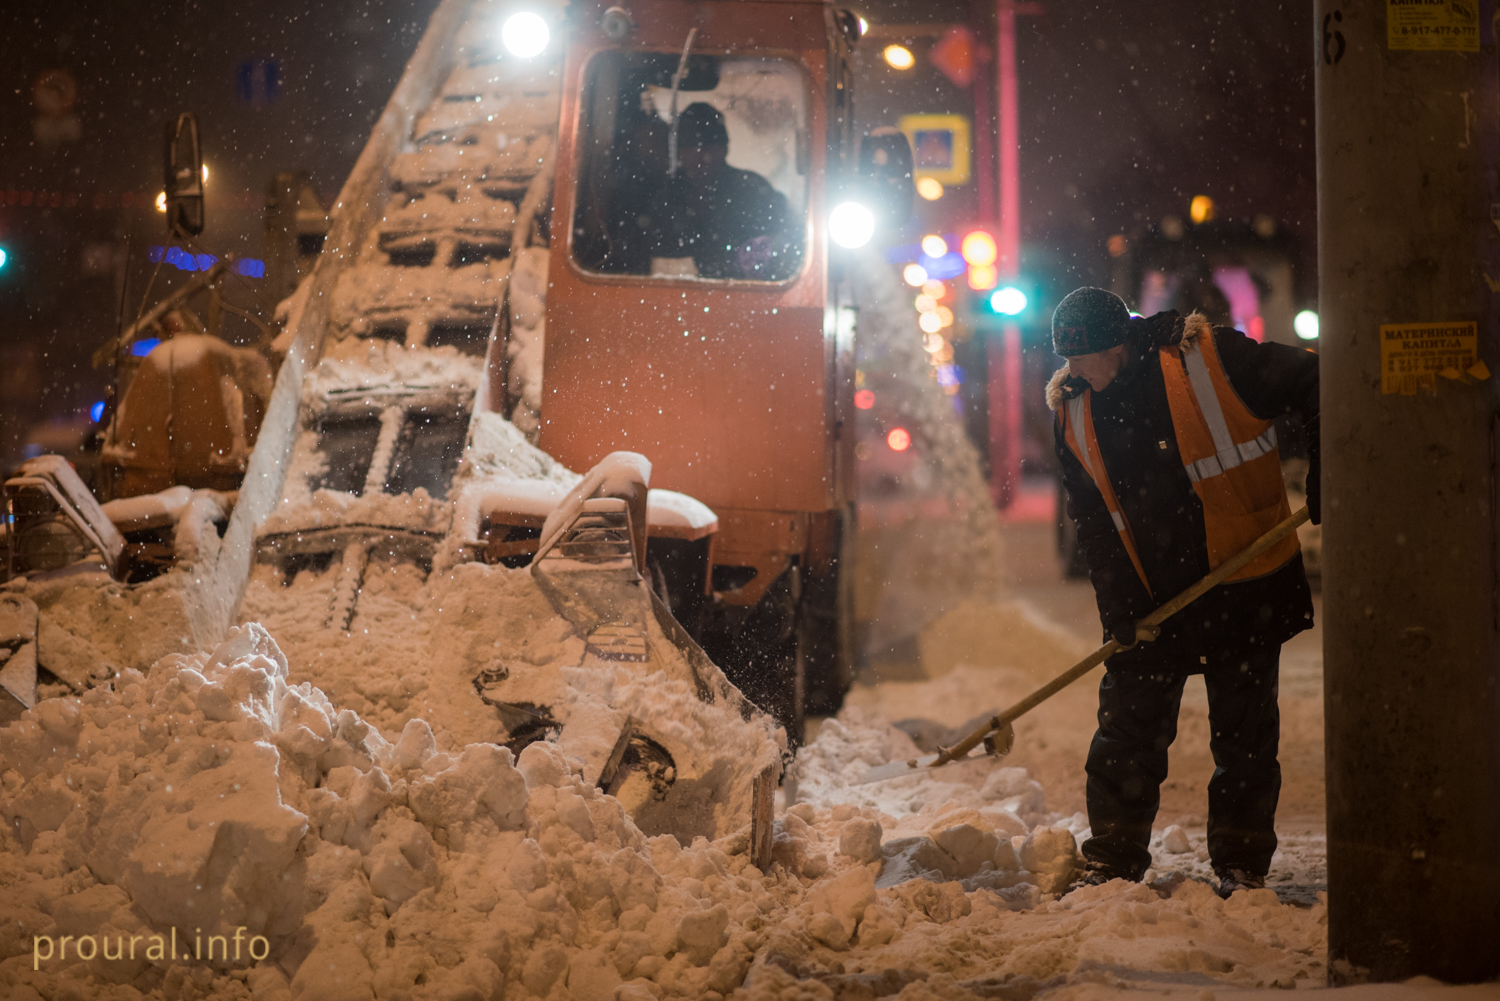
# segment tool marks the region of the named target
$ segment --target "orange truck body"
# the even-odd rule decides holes
[[[852,500],[853,344],[840,342],[830,279],[826,226],[830,174],[843,169],[830,158],[854,156],[838,139],[850,119],[842,44],[827,5],[789,0],[689,3],[678,0],[633,0],[628,9],[636,27],[625,48],[676,53],[695,26],[694,54],[760,55],[794,59],[807,78],[810,151],[806,247],[800,272],[782,282],[717,282],[589,273],[574,260],[571,237],[580,162],[580,107],[588,62],[599,53],[620,48],[599,27],[607,3],[598,0],[581,6],[571,28],[564,71],[550,254],[540,446],[571,468],[587,469],[611,451],[625,449],[651,456],[654,485],[685,492],[706,502],[721,519],[711,556],[713,567],[755,568],[755,575],[738,587],[714,588],[717,602],[753,606],[794,559],[808,572],[827,571],[836,555],[839,518]]]

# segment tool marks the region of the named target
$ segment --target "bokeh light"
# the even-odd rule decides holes
[[[925,200],[936,201],[943,196],[945,189],[941,182],[932,177],[925,177],[918,180],[916,184],[917,193]]]
[[[998,257],[998,249],[994,239],[988,232],[977,230],[966,235],[961,242],[961,254],[970,266],[982,267],[993,265]]]
[[[1027,297],[1021,290],[1013,286],[1006,286],[996,291],[991,298],[991,306],[996,312],[1006,315],[1014,316],[1024,311],[1027,305]]]
[[[902,452],[908,449],[911,445],[911,434],[903,428],[898,427],[891,430],[888,434],[886,440],[888,445],[893,451]]]
[[[1294,331],[1301,340],[1316,340],[1320,335],[1320,322],[1318,314],[1311,310],[1303,310],[1296,314],[1293,323]]]
[[[886,47],[882,53],[885,60],[892,68],[903,71],[911,69],[915,62],[912,52],[904,46],[897,44],[893,44]]]

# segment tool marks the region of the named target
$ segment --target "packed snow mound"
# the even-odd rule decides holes
[[[1283,907],[1269,890],[1243,893],[1224,903],[1202,882],[1116,883],[1053,897],[1042,887],[1075,856],[1070,831],[1021,819],[1040,793],[1022,773],[992,783],[1021,791],[1019,801],[980,784],[972,802],[915,814],[850,803],[797,803],[777,821],[771,872],[750,865],[748,828],[715,842],[644,836],[615,800],[580,780],[557,744],[534,742],[515,761],[507,749],[483,742],[444,751],[422,719],[386,735],[309,684],[290,685],[287,659],[264,628],[241,626],[211,654],[172,655],[79,698],[51,698],[0,733],[0,815],[0,995],[10,998],[457,999],[825,998],[895,994],[930,998],[1029,997],[1041,988],[1168,972],[1210,985],[1293,986],[1323,981],[1324,910]],[[844,764],[899,748],[898,731],[852,713],[826,727],[803,757],[804,790],[816,787],[814,760]]]
[[[711,981],[730,989],[749,965],[744,919],[774,909],[759,879],[745,879],[747,831],[715,847],[702,840],[685,850],[671,836],[646,839],[614,800],[579,780],[554,744],[534,743],[515,762],[507,749],[484,743],[442,753],[426,723],[413,719],[394,742],[308,684],[289,686],[287,660],[265,630],[253,624],[239,628],[211,655],[165,657],[146,674],[127,670],[115,692],[99,688],[78,699],[51,699],[0,734],[7,830],[0,860],[0,994],[19,997],[23,985],[50,999],[70,980],[81,996],[135,996],[123,987],[174,996],[285,998],[400,997],[542,997],[565,982],[572,997],[610,997],[623,979],[645,977],[679,997],[701,997]],[[33,960],[33,938],[65,934],[115,942],[141,936],[135,960]],[[195,942],[236,942],[240,959],[146,958],[152,935],[173,942],[183,957]]]

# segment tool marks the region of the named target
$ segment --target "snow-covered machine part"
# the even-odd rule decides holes
[[[11,575],[60,570],[95,553],[111,576],[119,576],[123,569],[125,540],[66,459],[55,455],[43,455],[27,460],[5,484],[6,519]]]
[[[0,594],[0,727],[19,718],[23,712],[34,707],[37,700],[37,648],[38,610],[34,602],[18,594]]]
[[[127,497],[179,485],[225,490],[238,488],[259,431],[272,389],[271,369],[264,355],[254,349],[234,347],[206,334],[179,333],[154,348],[142,361],[106,431],[100,462],[106,497]]]

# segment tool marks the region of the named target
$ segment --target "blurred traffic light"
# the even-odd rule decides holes
[[[1294,318],[1293,324],[1295,332],[1300,339],[1307,340],[1313,340],[1318,339],[1320,332],[1319,314],[1311,310],[1301,310]]]
[[[974,230],[964,236],[960,247],[963,258],[970,267],[987,267],[995,264],[998,258],[998,249],[994,238],[985,230]]]
[[[1025,311],[1028,303],[1028,298],[1022,290],[1013,285],[1008,285],[997,290],[990,296],[989,303],[990,307],[994,312],[1008,316],[1016,316]]]
[[[968,270],[968,286],[975,291],[983,291],[994,288],[998,281],[998,271],[996,267],[991,266],[971,266]]]
[[[9,255],[7,249],[0,245],[0,270],[4,269],[8,261]]]

